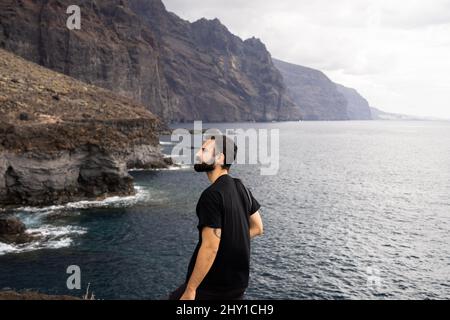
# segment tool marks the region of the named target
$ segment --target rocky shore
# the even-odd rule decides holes
[[[63,295],[49,295],[37,292],[28,291],[26,292],[21,292],[11,291],[7,290],[9,291],[0,291],[0,300],[81,300],[80,298],[71,296]]]
[[[16,218],[0,218],[0,242],[7,243],[12,243],[21,244],[29,242],[35,239],[37,236],[26,233],[26,227],[21,221]]]
[[[128,173],[128,168],[159,168],[167,166],[167,162],[160,151],[158,133],[168,128],[142,105],[104,89],[89,85],[22,59],[4,50],[0,51],[0,206],[21,205],[41,206],[118,195],[131,195],[134,191],[132,178]]]

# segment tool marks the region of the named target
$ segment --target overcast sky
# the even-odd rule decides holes
[[[211,19],[217,17],[233,33],[244,39],[254,36],[261,39],[274,57],[285,61],[318,69],[324,72],[331,80],[356,89],[374,106],[386,111],[417,115],[450,118],[450,0],[411,0],[407,1],[399,0],[263,0],[163,0],[168,10],[174,12],[182,18],[191,21],[204,17]]]

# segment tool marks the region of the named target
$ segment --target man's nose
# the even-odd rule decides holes
[[[199,161],[200,161],[201,157],[201,153],[202,155],[201,150],[201,148],[195,155],[196,160]]]

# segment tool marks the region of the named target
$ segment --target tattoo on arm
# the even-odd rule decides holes
[[[221,229],[214,229],[213,231],[215,236],[219,238],[220,240],[221,236]]]

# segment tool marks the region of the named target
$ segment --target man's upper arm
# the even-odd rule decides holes
[[[259,211],[256,211],[255,213],[250,216],[249,223],[250,228],[258,228],[259,230],[263,230],[263,225],[261,217]]]
[[[253,195],[249,189],[250,198],[251,196],[251,201],[250,216],[251,216],[256,213],[260,209],[261,205],[259,203],[253,196]]]
[[[222,218],[222,203],[221,198],[219,193],[215,192],[205,192],[202,196],[197,207],[197,211],[199,218],[199,227],[201,231],[202,242],[202,246],[217,251],[219,246],[221,236]]]
[[[217,252],[220,243],[221,237],[221,229],[219,228],[203,227],[202,230],[202,243],[201,245],[206,248],[210,249]]]
[[[222,228],[222,202],[221,197],[219,193],[215,192],[208,191],[203,193],[201,197],[197,206],[197,212],[199,220],[198,226],[200,229],[204,227],[217,228]]]

